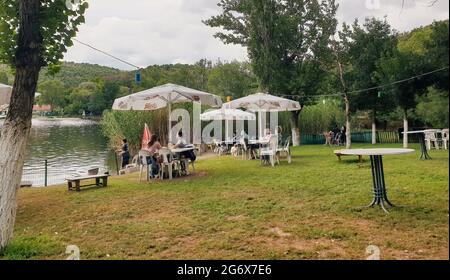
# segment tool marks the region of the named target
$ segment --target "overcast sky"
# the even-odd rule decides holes
[[[220,12],[216,4],[220,0],[88,0],[90,6],[86,15],[86,22],[80,29],[76,39],[94,46],[141,67],[157,64],[188,63],[193,63],[203,58],[214,60],[220,59],[224,61],[239,60],[247,60],[246,50],[239,46],[225,45],[217,39],[213,38],[214,30],[204,25],[201,21]],[[449,19],[449,0],[439,0],[434,6],[429,7],[430,0],[405,0],[405,8],[401,9],[401,0],[336,0],[340,5],[338,16],[340,22],[352,22],[356,17],[362,20],[366,17],[373,16],[381,18],[387,16],[388,20],[394,28],[400,31],[406,31],[420,26],[429,24],[436,20]],[[103,55],[75,42],[66,55],[64,60],[69,61],[93,63],[128,70],[132,68]]]

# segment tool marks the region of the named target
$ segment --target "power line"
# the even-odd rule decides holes
[[[391,83],[375,87],[369,88],[366,89],[353,91],[348,93],[348,94],[359,93],[365,92],[377,89],[379,89],[394,85],[406,82],[422,77],[434,74],[435,73],[449,69],[448,65],[447,67],[446,67],[429,72],[422,74],[409,78],[401,80],[396,81]]]
[[[386,84],[374,87],[348,92],[347,94],[357,94],[374,90],[379,89],[385,88],[390,86],[403,83],[419,78],[426,76],[427,76],[449,69],[448,65],[447,67],[442,68],[429,72],[405,79],[396,81]],[[283,97],[297,97],[304,98],[325,97],[330,97],[345,96],[345,93],[335,93],[337,94],[316,95],[310,96],[288,95],[283,95]]]
[[[141,67],[135,65],[117,57],[104,51],[92,46],[92,45],[82,42],[74,38],[73,39],[73,40],[81,44],[94,50],[112,58],[123,63],[133,67],[139,70]]]
[[[429,72],[405,79],[396,81],[391,83],[378,86],[349,92],[346,94],[356,94],[384,88],[394,85],[406,82],[422,77],[434,74],[435,73],[449,69],[448,65],[447,67],[442,68]],[[73,38],[73,40],[81,44],[94,50],[110,57],[123,63],[133,67],[140,71],[141,67],[135,65],[117,57],[104,51],[94,47],[92,45],[85,43]],[[331,97],[344,96],[346,93],[338,93],[334,94],[320,95],[309,96],[287,95],[283,95],[283,97],[298,97],[302,98],[321,97]]]

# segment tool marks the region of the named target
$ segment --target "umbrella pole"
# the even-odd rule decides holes
[[[258,126],[259,135],[259,139],[262,139],[263,138],[263,134],[262,123],[263,123],[262,116],[262,111],[259,111],[258,118],[259,121]]]
[[[172,142],[171,125],[171,101],[169,96],[168,111],[169,111],[168,122],[168,144]]]
[[[229,138],[229,125],[228,120],[225,120],[225,131],[226,129],[225,134],[225,141],[228,142]]]

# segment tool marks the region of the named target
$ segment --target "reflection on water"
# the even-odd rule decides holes
[[[116,172],[114,154],[108,150],[107,139],[102,135],[100,125],[96,122],[88,120],[76,119],[33,119],[33,123],[28,144],[23,175],[23,181],[32,181],[34,186],[43,186],[45,181],[45,159],[48,159],[48,185],[64,183],[66,177],[76,174],[86,174],[88,169],[95,167],[99,167],[101,172],[109,171],[112,173]]]

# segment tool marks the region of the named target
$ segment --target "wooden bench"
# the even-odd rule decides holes
[[[33,183],[30,181],[22,181],[20,185],[20,188],[28,188],[32,187]]]
[[[102,187],[107,187],[108,177],[111,175],[107,174],[104,174],[100,175],[96,175],[79,177],[75,177],[65,178],[68,183],[68,190],[70,191],[75,190],[79,192],[81,187],[95,186]],[[95,179],[95,184],[85,185],[81,186],[81,182],[84,181],[88,180],[92,180]]]
[[[340,162],[341,162],[341,158],[342,156],[346,156],[347,155],[343,155],[341,152],[341,150],[336,150],[338,151],[334,151],[334,154],[338,157],[339,161]],[[358,155],[359,161],[361,164],[363,160],[363,156],[362,155]]]

